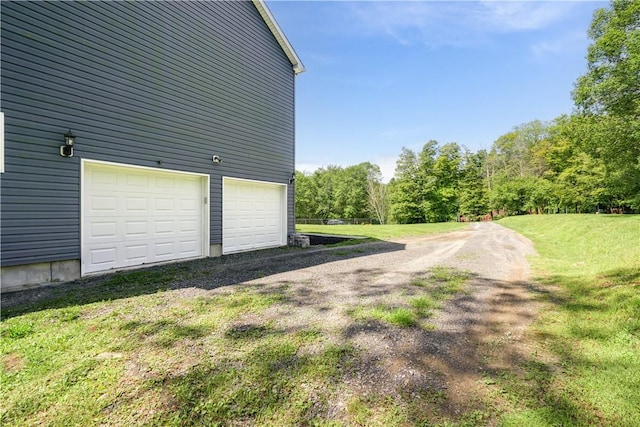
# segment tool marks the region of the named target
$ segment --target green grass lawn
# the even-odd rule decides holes
[[[381,396],[364,396],[352,391],[340,420],[326,415],[328,403],[344,396],[344,381],[361,359],[357,349],[314,328],[286,328],[262,315],[277,306],[285,312],[293,291],[289,287],[235,286],[212,292],[196,291],[192,294],[168,290],[170,284],[200,274],[217,274],[189,270],[185,263],[158,271],[130,271],[106,277],[101,285],[93,285],[84,301],[76,292],[49,302],[3,310],[0,328],[0,424],[4,426],[131,425],[229,425],[235,422],[250,425],[398,425],[483,426],[489,419],[505,426],[640,426],[640,216],[574,215],[506,217],[499,223],[517,230],[533,240],[540,256],[531,259],[544,310],[526,337],[530,356],[498,372],[487,372],[486,384],[496,395],[483,398],[484,409],[448,418],[437,412],[444,394],[408,396],[404,406]],[[438,266],[408,284],[413,290],[401,306],[355,306],[348,314],[356,322],[380,321],[395,328],[429,328],[430,312],[462,289],[468,274]],[[467,225],[449,223],[405,226],[323,226],[327,233],[363,235],[380,240],[459,229]]]
[[[591,425],[640,426],[640,216],[602,215],[545,215],[512,217],[499,220],[500,224],[516,230],[532,240],[540,256],[531,260],[536,281],[549,286],[545,299],[547,308],[530,333],[547,357],[532,354],[531,359],[523,362],[524,376],[505,371],[495,379],[514,402],[504,419],[504,425],[513,426]]]
[[[330,234],[353,236],[360,236],[380,240],[386,240],[405,237],[420,236],[459,230],[467,227],[468,223],[445,222],[447,223],[414,224],[402,225],[397,224],[389,225],[327,225],[305,224],[296,224],[296,231],[300,233],[307,233]]]

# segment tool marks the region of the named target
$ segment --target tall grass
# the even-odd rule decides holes
[[[640,216],[578,215],[554,215],[550,216],[529,216],[505,218],[499,223],[521,233],[533,241],[540,257],[531,259],[537,282],[550,285],[545,312],[533,331],[539,343],[559,360],[554,364],[535,356],[524,364],[528,386],[511,384],[513,392],[523,403],[518,410],[504,417],[504,425],[640,425]],[[505,379],[502,385],[509,388],[509,381]]]

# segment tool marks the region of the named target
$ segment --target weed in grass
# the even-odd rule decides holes
[[[16,321],[12,322],[9,322],[2,331],[2,336],[7,337],[13,339],[20,339],[25,337],[31,334],[34,330],[34,326],[32,322]]]
[[[409,301],[411,306],[414,310],[417,315],[423,318],[430,317],[432,312],[430,311],[437,307],[437,303],[427,295],[426,295],[413,298]]]
[[[371,320],[375,320],[401,327],[411,327],[416,325],[417,320],[413,312],[404,308],[384,306],[385,305],[380,305],[373,307],[359,306],[348,311],[348,314],[357,320],[366,321]]]
[[[365,425],[367,421],[371,419],[372,414],[371,403],[366,401],[361,396],[357,396],[348,401],[346,409],[347,413],[353,422],[358,425]]]
[[[416,320],[414,314],[410,311],[406,309],[402,308],[395,308],[388,313],[385,320],[392,324],[402,327],[411,327],[416,325]]]
[[[168,300],[166,293],[153,293],[115,300],[71,305],[16,314],[0,323],[0,350],[2,354],[0,384],[3,396],[0,418],[1,425],[89,425],[99,423],[125,425],[131,421],[127,414],[162,413],[156,424],[170,424],[161,401],[167,378],[181,377],[187,368],[203,361],[203,349],[211,349],[214,360],[230,346],[224,345],[223,330],[240,316],[261,311],[286,297],[286,288],[270,289],[248,287],[219,297]],[[268,324],[265,331],[255,328],[244,331],[250,339],[240,341],[249,342],[274,339]],[[302,342],[312,342],[320,337],[316,332],[291,336],[290,345],[296,350]],[[239,353],[250,351],[257,345],[250,345]],[[98,357],[106,354],[118,354],[118,357]],[[145,424],[144,415],[139,421]],[[113,408],[103,413],[103,408]]]

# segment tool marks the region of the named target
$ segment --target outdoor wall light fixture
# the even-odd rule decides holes
[[[64,134],[64,137],[65,145],[60,146],[60,155],[64,157],[73,157],[73,149],[75,142],[75,137],[72,133],[70,128],[68,132]]]
[[[220,156],[216,155],[213,155],[212,160],[214,164],[218,164],[221,163],[222,160],[221,160]]]
[[[289,180],[289,184],[294,184],[295,180],[295,173],[294,171],[291,175],[290,179]]]

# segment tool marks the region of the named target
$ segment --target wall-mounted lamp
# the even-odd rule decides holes
[[[214,164],[218,164],[221,163],[222,160],[221,160],[220,156],[216,155],[213,155],[212,160]]]
[[[291,175],[290,179],[289,180],[289,184],[294,184],[295,180],[295,173],[294,171]]]
[[[75,137],[72,133],[70,128],[68,132],[64,134],[64,137],[65,145],[60,146],[60,155],[64,157],[73,157],[73,152],[74,152],[73,148],[75,143]]]

